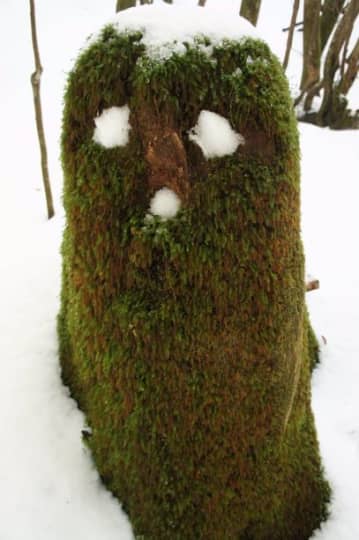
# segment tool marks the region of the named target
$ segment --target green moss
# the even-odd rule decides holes
[[[303,255],[300,237],[298,136],[289,93],[279,62],[261,41],[227,42],[214,46],[211,56],[205,50],[211,42],[201,37],[182,55],[175,54],[161,63],[147,56],[139,33],[120,35],[107,26],[98,41],[83,52],[69,78],[65,99],[62,144],[67,222],[63,246],[64,263],[61,312],[59,318],[60,351],[63,376],[85,413],[92,431],[87,441],[103,480],[123,504],[139,537],[149,540],[170,539],[307,539],[325,516],[329,491],[322,474],[310,402],[310,366],[314,349],[304,307]],[[148,165],[136,116],[146,106],[176,129],[186,149],[191,193],[175,220],[146,222],[145,217],[153,191],[148,184]],[[206,161],[187,134],[204,108],[228,117],[233,128],[245,136],[247,144],[232,156]],[[93,142],[93,118],[104,108],[127,103],[130,107],[132,129],[127,147],[106,150]]]

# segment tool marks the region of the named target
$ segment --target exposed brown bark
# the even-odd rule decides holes
[[[299,10],[300,0],[294,0],[293,8],[292,13],[287,42],[285,54],[283,62],[283,69],[286,70],[289,60],[292,47],[294,31],[296,24],[298,12]]]
[[[40,59],[39,49],[37,37],[35,7],[34,0],[30,0],[30,9],[31,29],[32,41],[35,64],[35,71],[31,76],[31,84],[32,84],[36,124],[40,148],[42,173],[46,199],[48,219],[52,218],[54,215],[54,208],[50,182],[49,176],[47,150],[43,122],[40,89],[40,83],[43,70]]]
[[[198,5],[199,6],[204,7],[206,3],[206,0],[199,0]]]
[[[323,51],[333,30],[338,19],[339,15],[343,8],[345,0],[325,0],[322,9],[322,13],[320,23],[321,50]]]
[[[116,12],[127,9],[131,7],[135,7],[136,5],[136,0],[117,0],[116,8]]]
[[[261,0],[242,0],[240,11],[240,15],[248,20],[255,26],[256,26],[258,19],[261,4]]]
[[[320,76],[320,58],[321,54],[320,47],[320,14],[321,0],[304,0],[304,21],[303,44],[303,68],[300,89],[304,90],[309,88],[319,80]]]
[[[180,136],[171,121],[165,123],[160,116],[146,106],[144,106],[137,110],[137,118],[135,122],[145,149],[145,155],[148,167],[148,180],[150,189],[155,191],[161,188],[166,187],[174,191],[178,196],[182,202],[186,202],[189,195],[190,188],[187,159],[187,154]]]

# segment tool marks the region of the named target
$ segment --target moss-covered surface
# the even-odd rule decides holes
[[[307,539],[325,516],[329,490],[323,478],[310,403],[310,371],[314,349],[308,345],[309,331],[304,302],[303,254],[300,237],[298,136],[287,86],[278,61],[260,41],[224,42],[208,55],[205,38],[187,47],[187,53],[159,62],[147,57],[139,33],[121,35],[108,26],[97,41],[83,52],[70,75],[65,98],[62,151],[65,180],[64,200],[67,216],[63,247],[62,309],[59,318],[60,352],[64,379],[86,416],[93,433],[87,439],[103,481],[123,503],[139,538],[148,540]],[[159,129],[165,125],[178,134],[187,155],[188,184],[181,211],[173,220],[144,221],[154,189],[149,179],[151,173],[145,147],[148,143],[146,117]],[[233,128],[247,139],[232,156],[206,161],[200,149],[187,137],[203,108],[227,117]],[[93,142],[94,117],[106,107],[127,105],[131,108],[129,145],[108,150]]]

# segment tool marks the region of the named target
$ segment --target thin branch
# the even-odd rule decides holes
[[[330,109],[330,105],[333,95],[333,83],[337,69],[340,67],[339,62],[339,56],[342,48],[346,41],[347,36],[351,34],[354,26],[354,23],[359,13],[359,0],[350,0],[333,34],[325,61],[323,75],[323,84],[324,92],[321,107],[318,113],[318,117],[324,122],[327,114]]]
[[[245,18],[251,22],[253,26],[256,26],[258,18],[261,5],[261,0],[242,0],[240,10],[240,16]]]
[[[339,94],[347,95],[356,78],[358,74],[359,62],[359,39],[358,39],[352,51],[347,60],[347,69],[343,75],[338,87]]]
[[[310,292],[310,291],[319,289],[320,287],[320,283],[318,279],[311,278],[307,278],[306,285],[306,292]]]
[[[42,174],[46,200],[48,217],[49,219],[54,216],[54,208],[50,183],[48,167],[48,161],[46,143],[42,115],[42,111],[40,91],[40,83],[43,70],[40,59],[36,28],[36,17],[34,0],[30,0],[30,9],[31,29],[32,41],[35,64],[35,71],[31,76],[31,81],[33,92],[34,105],[37,130],[40,148]]]
[[[283,66],[284,72],[287,68],[288,64],[293,41],[294,30],[297,23],[296,22],[300,4],[300,0],[294,0],[293,8],[289,30],[286,48],[285,55],[283,62]]]
[[[344,76],[345,71],[345,67],[347,60],[347,56],[349,43],[351,35],[351,34],[347,36],[343,49],[342,55],[342,59],[340,65],[340,74],[341,80]]]
[[[304,24],[304,21],[301,21],[296,23],[295,24],[294,26],[296,27],[301,26]],[[285,32],[289,31],[291,27],[289,26],[289,27],[284,28],[283,27],[282,32]]]
[[[118,12],[127,9],[131,7],[135,7],[136,5],[136,0],[117,0],[116,8],[116,12]]]

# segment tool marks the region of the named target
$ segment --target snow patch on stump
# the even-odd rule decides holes
[[[200,114],[196,125],[189,132],[189,139],[197,144],[202,150],[204,155],[207,159],[226,156],[234,153],[240,144],[245,144],[245,140],[243,136],[233,130],[228,120],[224,117],[216,113],[204,109]]]
[[[103,110],[101,115],[97,116],[94,120],[96,126],[94,131],[93,140],[97,143],[106,148],[111,148],[124,146],[128,144],[129,140],[129,132],[131,128],[129,120],[130,111],[128,105],[121,107],[111,107]]]
[[[155,216],[158,216],[165,220],[175,217],[181,206],[181,202],[179,198],[175,192],[168,188],[164,187],[157,191],[154,195],[150,202],[150,213]]]

